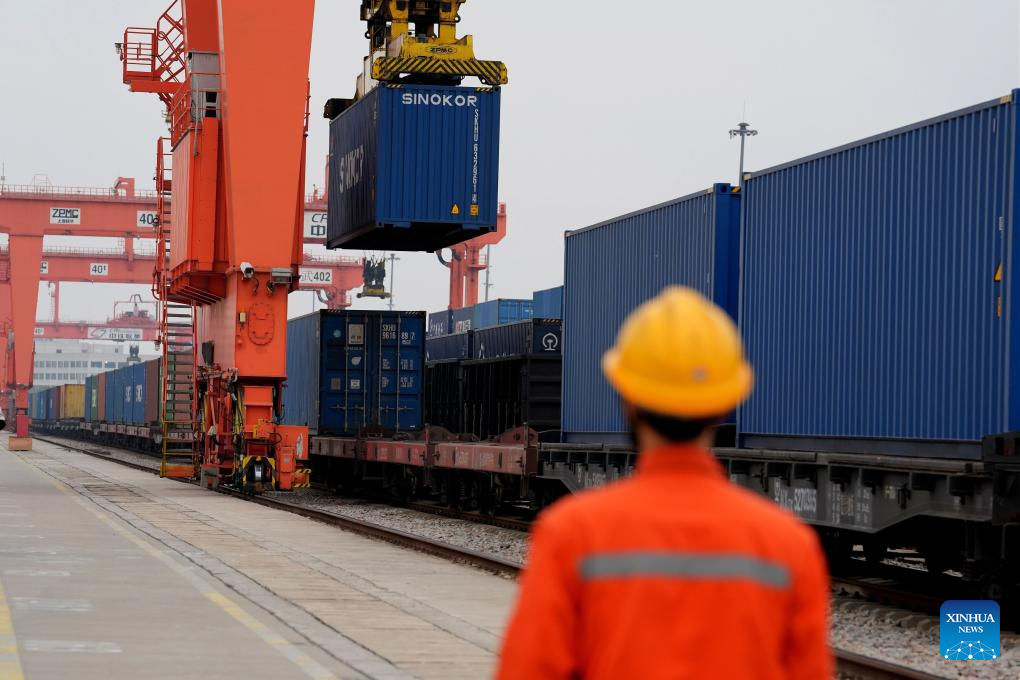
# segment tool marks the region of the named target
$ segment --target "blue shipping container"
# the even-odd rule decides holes
[[[287,424],[307,425],[312,433],[348,436],[357,434],[363,427],[379,427],[391,431],[415,431],[422,427],[423,381],[425,346],[425,312],[324,311],[288,321],[287,366],[288,381],[283,394],[284,403],[283,422]]]
[[[533,304],[531,299],[497,299],[476,304],[472,316],[472,329],[476,330],[533,318]]]
[[[489,232],[496,227],[501,92],[498,88],[469,88],[382,84],[330,122],[328,248],[434,251]]]
[[[562,318],[563,286],[537,291],[533,295],[533,306],[532,310],[534,318]]]
[[[562,336],[562,322],[558,319],[534,319],[486,328],[474,332],[473,349],[475,359],[485,359],[536,354],[557,355],[561,354]]]
[[[474,335],[472,331],[458,333],[436,337],[429,337],[426,341],[426,362],[468,359],[472,358],[473,342]]]
[[[108,423],[116,423],[115,415],[117,411],[116,406],[119,401],[118,374],[119,369],[115,369],[107,372],[105,387],[104,420]]]
[[[145,367],[144,363],[129,364],[130,374],[130,381],[132,392],[132,400],[129,419],[127,418],[131,424],[140,425],[145,423],[144,405],[145,389]]]
[[[427,338],[436,338],[451,334],[452,325],[451,316],[451,310],[443,310],[439,312],[429,313],[427,319]]]
[[[125,424],[125,404],[131,405],[129,398],[125,393],[125,389],[130,390],[128,376],[129,367],[123,367],[115,370],[111,375],[113,391],[112,396],[113,407],[112,422],[118,424]]]
[[[1017,91],[1012,95],[749,175],[746,185],[741,320],[749,355],[758,375],[754,395],[738,415],[738,434],[746,446],[942,457],[980,458],[980,441],[985,435],[1020,430],[1020,329],[1020,238],[1016,197],[1020,180]]]
[[[471,330],[473,325],[474,306],[453,310],[446,310],[429,314],[428,319],[428,337],[438,337],[454,333],[462,333]]]
[[[698,290],[736,317],[738,282],[740,196],[729,184],[717,184],[710,189],[566,234],[565,244],[565,278],[563,310],[564,338],[562,426],[564,442],[631,443],[619,399],[602,375],[601,357],[613,343],[621,323],[635,308],[671,285],[684,285]]]
[[[47,392],[47,388],[37,388],[31,396],[30,402],[32,409],[31,418],[37,420],[46,420]]]

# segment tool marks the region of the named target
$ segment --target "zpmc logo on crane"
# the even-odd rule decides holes
[[[50,225],[81,225],[81,208],[66,208],[50,207]]]

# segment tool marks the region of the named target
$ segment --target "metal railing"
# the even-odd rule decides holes
[[[330,266],[363,266],[364,258],[350,256],[332,256],[319,254],[305,251],[304,256],[303,266],[317,265]]]
[[[154,201],[157,197],[157,190],[145,189],[135,189],[132,195],[127,195],[124,190],[111,187],[51,186],[47,185],[16,184],[2,183],[0,187],[0,196],[35,198],[65,198],[131,202],[146,201]],[[305,194],[305,209],[326,211],[327,205],[325,195],[320,193]]]
[[[85,257],[126,259],[129,255],[124,249],[112,248],[83,248],[52,246],[45,246],[42,251],[42,257]],[[155,258],[157,250],[150,248],[137,248],[132,251],[133,258],[146,260]],[[9,257],[9,245],[0,243],[0,255]]]
[[[35,185],[27,184],[5,184],[0,184],[0,197],[36,197],[86,199],[133,202],[154,200],[157,193],[153,190],[135,190],[133,194],[129,196],[122,190],[115,188]]]

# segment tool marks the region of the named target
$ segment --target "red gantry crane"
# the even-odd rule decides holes
[[[9,244],[0,245],[0,331],[6,341],[0,343],[0,407],[17,433],[12,445],[28,449],[27,390],[31,387],[35,338],[93,338],[92,329],[109,329],[109,339],[117,339],[118,320],[101,323],[57,322],[59,315],[52,324],[35,322],[37,310],[32,303],[13,306],[12,300],[36,300],[39,281],[141,284],[152,285],[156,257],[152,245],[136,245],[136,239],[152,239],[156,236],[157,192],[135,189],[135,178],[118,177],[111,188],[40,185],[0,184],[0,233],[9,233]],[[363,259],[305,252],[299,274],[299,290],[314,291],[321,302],[331,309],[345,308],[352,303],[349,291],[362,286]],[[304,198],[303,241],[306,246],[326,243],[326,213],[325,198],[316,192]],[[43,246],[43,236],[118,237],[124,242],[120,248]],[[19,407],[19,393],[23,395],[24,405]],[[148,340],[151,331],[146,330],[143,337]]]
[[[443,251],[436,252],[439,261],[450,270],[449,309],[455,310],[476,305],[479,300],[479,274],[489,267],[487,247],[502,242],[506,235],[506,205],[500,202],[497,214],[497,229],[484,235],[450,247],[451,259],[448,261],[443,258]]]

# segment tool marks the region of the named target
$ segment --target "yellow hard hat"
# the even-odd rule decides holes
[[[752,389],[753,371],[744,356],[742,343],[735,325],[725,312],[694,290],[681,287],[669,287],[633,312],[621,327],[616,344],[603,357],[603,369],[607,378],[623,399],[637,407],[664,415],[685,418],[702,418],[727,414],[747,398]]]

